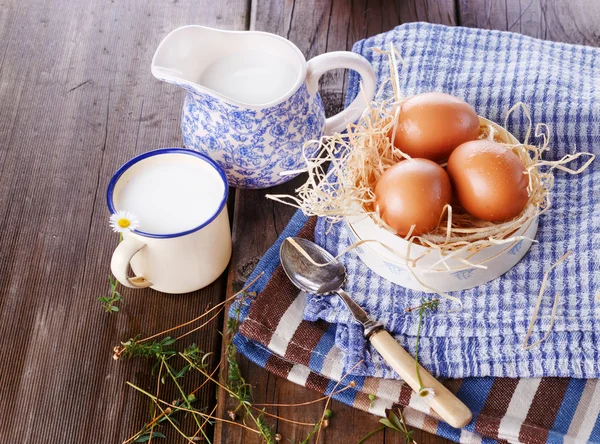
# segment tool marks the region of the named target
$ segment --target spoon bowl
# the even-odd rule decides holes
[[[333,257],[330,253],[313,242],[306,239],[296,237],[285,239],[280,248],[280,257],[283,270],[294,285],[305,292],[321,295],[331,294],[342,287],[346,278],[346,271],[344,266]]]

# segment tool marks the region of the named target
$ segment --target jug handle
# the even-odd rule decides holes
[[[312,95],[318,91],[318,85],[320,77],[326,72],[330,70],[343,68],[355,70],[360,76],[362,84],[362,89],[352,103],[345,109],[339,113],[326,119],[325,130],[325,135],[329,135],[335,132],[340,132],[344,131],[349,123],[354,123],[359,119],[366,107],[367,103],[371,101],[375,93],[376,79],[374,71],[370,63],[363,57],[357,54],[346,51],[337,51],[323,54],[315,57],[308,61],[307,66],[307,88]]]

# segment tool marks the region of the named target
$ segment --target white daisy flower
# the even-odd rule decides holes
[[[433,389],[431,388],[421,387],[418,393],[420,397],[427,399],[425,400],[430,400],[434,398],[435,397],[435,393]]]
[[[124,233],[133,230],[139,227],[139,219],[132,213],[128,211],[122,210],[116,213],[111,215],[109,220],[110,225],[114,232]]]

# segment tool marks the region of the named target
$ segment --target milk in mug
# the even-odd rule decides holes
[[[173,155],[151,161],[138,172],[128,177],[115,197],[115,206],[117,210],[127,210],[136,215],[140,222],[139,231],[155,234],[169,234],[185,232],[201,225],[214,215],[220,204],[225,188],[223,181],[218,172],[209,164],[198,157],[190,163],[187,156]]]

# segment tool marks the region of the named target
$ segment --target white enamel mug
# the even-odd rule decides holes
[[[227,208],[228,184],[224,172],[214,161],[200,153],[180,148],[166,148],[145,153],[132,159],[121,167],[110,181],[107,192],[108,207],[112,214],[130,208],[120,208],[120,194],[134,176],[154,167],[167,164],[182,165],[186,172],[197,170],[197,174],[207,174],[219,185],[209,190],[202,190],[203,193],[219,193],[218,199],[211,195],[211,201],[219,203],[210,208],[211,216],[198,226],[179,232],[157,234],[136,229],[124,233],[123,240],[114,251],[111,262],[111,269],[113,274],[122,285],[132,288],[143,288],[150,287],[161,292],[177,294],[191,292],[207,286],[219,277],[226,268],[231,256],[231,235]],[[133,270],[135,277],[128,277],[128,266]],[[189,205],[202,205],[202,202],[190,202]],[[140,227],[143,228],[144,224],[142,219]]]

